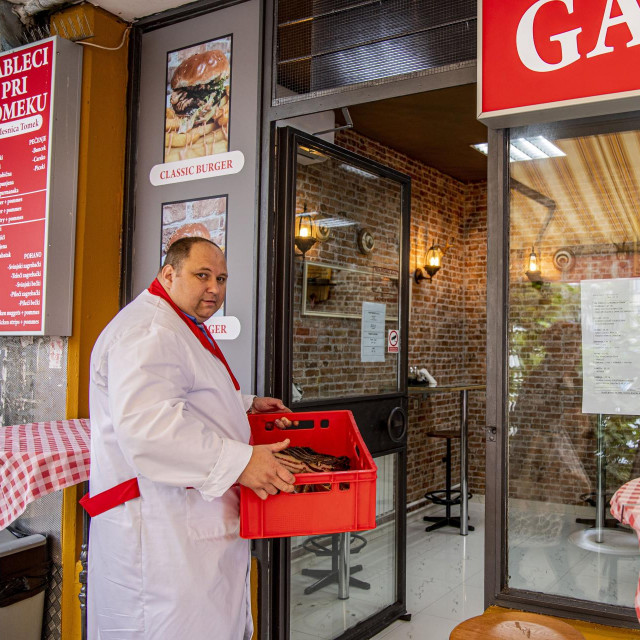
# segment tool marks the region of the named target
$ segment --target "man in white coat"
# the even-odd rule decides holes
[[[280,491],[293,492],[294,477],[272,454],[287,447],[289,440],[273,445],[250,446],[247,412],[288,412],[279,399],[244,396],[216,343],[202,324],[223,305],[228,275],[224,253],[214,244],[201,238],[185,238],[173,243],[155,282],[114,318],[96,342],[91,358],[90,413],[92,432],[90,494],[82,503],[92,516],[89,545],[88,634],[90,640],[247,640],[252,634],[249,585],[250,550],[248,541],[239,538],[239,483],[252,489],[263,499]],[[291,423],[284,419],[277,425],[284,428]]]

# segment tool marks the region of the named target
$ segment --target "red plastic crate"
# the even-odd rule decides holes
[[[248,539],[324,534],[375,529],[376,484],[377,468],[363,440],[350,410],[286,414],[250,414],[249,419],[252,431],[252,444],[271,444],[289,438],[292,446],[308,446],[319,453],[337,456],[348,456],[351,464],[350,471],[296,474],[296,484],[331,484],[330,491],[291,494],[283,493],[261,500],[251,489],[241,486],[240,536]],[[282,430],[275,427],[274,420],[283,415],[299,422],[299,427]]]

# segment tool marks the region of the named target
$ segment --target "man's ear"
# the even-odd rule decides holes
[[[173,280],[175,276],[175,271],[172,265],[168,264],[163,266],[160,272],[161,280],[162,284],[166,286],[164,287],[170,288],[173,283]]]

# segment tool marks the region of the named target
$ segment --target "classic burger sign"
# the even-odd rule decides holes
[[[168,66],[167,101],[165,117],[164,163],[156,165],[150,170],[150,181],[155,186],[238,173],[244,167],[244,157],[241,151],[228,151],[230,119],[230,83],[231,67],[229,62],[231,37],[227,36],[201,45],[170,53]]]
[[[150,176],[151,183],[156,186],[199,179],[238,173],[244,165],[244,156],[239,150],[227,153],[195,159],[178,161],[156,165],[151,169]]]
[[[510,126],[538,121],[589,116],[640,109],[640,0],[495,0],[482,0],[479,4],[478,61],[478,118],[491,126]]]

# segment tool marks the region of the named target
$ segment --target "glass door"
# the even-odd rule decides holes
[[[280,619],[275,637],[301,640],[368,637],[405,613],[405,547],[406,393],[408,284],[409,177],[294,129],[279,130],[278,153],[279,158],[275,295],[277,306],[274,337],[276,393],[282,396],[293,410],[313,411],[350,409],[378,467],[376,529],[348,534],[295,538],[276,544],[275,555],[279,558],[278,581],[282,581],[276,617]]]

